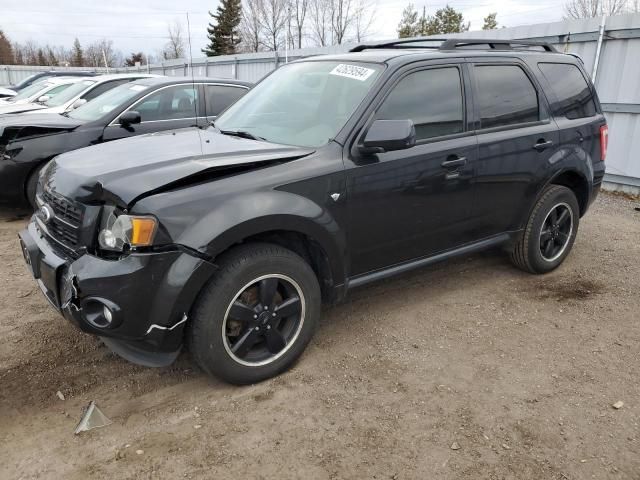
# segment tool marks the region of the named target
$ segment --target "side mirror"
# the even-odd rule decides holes
[[[137,124],[141,123],[141,115],[139,112],[131,110],[124,113],[119,117],[119,121],[120,125],[124,126],[128,126],[132,124]]]
[[[405,120],[375,120],[366,133],[363,143],[359,148],[362,153],[367,154],[379,153],[407,149],[413,147],[416,143],[416,134],[414,125],[412,120],[409,119]]]
[[[38,103],[44,103],[48,101],[51,97],[48,95],[41,95],[37,100]]]
[[[70,110],[73,110],[87,103],[87,100],[85,99],[78,99],[70,106]]]

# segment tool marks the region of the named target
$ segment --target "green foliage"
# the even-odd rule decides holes
[[[459,32],[469,31],[470,23],[465,24],[462,13],[447,5],[445,8],[438,10],[430,22],[430,30],[434,33],[429,33],[431,34],[461,33]]]
[[[226,55],[236,53],[236,48],[241,41],[239,27],[242,16],[242,5],[241,0],[221,0],[215,14],[209,12],[215,23],[210,23],[207,29],[209,41],[209,45],[201,51],[208,56]]]
[[[498,27],[498,23],[496,19],[497,15],[497,13],[491,13],[484,18],[484,23],[482,29],[484,30],[488,30],[497,29]]]
[[[437,10],[434,16],[426,16],[426,7],[423,7],[422,15],[418,18],[418,13],[415,9],[413,4],[409,4],[404,10],[397,30],[400,38],[464,32],[469,29],[469,23],[465,24],[462,13],[457,11],[448,5],[444,8]]]
[[[84,66],[85,63],[84,58],[84,54],[80,42],[76,37],[72,48],[71,63],[72,66]]]
[[[412,37],[417,35],[418,21],[418,13],[415,9],[413,4],[410,3],[402,12],[402,17],[397,29],[399,38],[403,38]]]

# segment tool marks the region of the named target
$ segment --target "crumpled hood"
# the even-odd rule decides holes
[[[60,115],[42,114],[24,115],[18,114],[12,115],[0,116],[0,139],[10,128],[15,134],[9,135],[12,139],[21,137],[20,131],[27,132],[29,137],[41,135],[48,135],[54,133],[70,131],[82,125],[82,121]]]
[[[0,87],[0,97],[9,98],[10,98],[16,95],[17,93],[16,91],[10,88],[4,87]]]
[[[8,102],[5,104],[0,105],[0,114],[19,113],[40,110],[47,108],[42,105],[31,103],[22,103],[19,101],[17,102]]]
[[[269,143],[220,134],[212,128],[205,130],[189,128],[178,130],[154,133],[101,144],[69,152],[56,157],[48,166],[45,172],[44,183],[53,186],[58,193],[85,203],[112,202],[124,207],[139,198],[202,173],[251,164],[259,165],[268,162],[293,160],[313,153],[313,149]]]

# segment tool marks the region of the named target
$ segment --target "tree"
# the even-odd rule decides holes
[[[435,34],[458,33],[468,31],[470,26],[470,23],[465,24],[462,13],[447,5],[446,7],[437,11],[434,17],[430,20],[428,28],[430,30],[430,34]]]
[[[415,9],[413,4],[409,3],[402,12],[402,16],[397,30],[398,32],[399,38],[404,38],[413,37],[418,35],[418,13]]]
[[[498,28],[498,24],[496,19],[497,15],[497,13],[491,13],[484,18],[484,23],[482,29],[485,30],[491,30],[496,29]]]
[[[240,30],[241,46],[241,50],[248,52],[259,52],[261,45],[261,38],[262,30],[259,17],[261,9],[261,0],[247,0],[242,10],[242,18],[239,29]]]
[[[310,7],[311,35],[314,42],[317,46],[329,46],[331,30],[331,8],[330,4],[331,0],[311,0]]]
[[[331,10],[333,43],[340,45],[342,44],[348,31],[351,27],[354,21],[354,9],[353,0],[331,0]]]
[[[42,48],[38,48],[37,53],[37,64],[41,66],[48,65],[47,59],[45,55],[44,51]]]
[[[104,38],[94,42],[87,47],[86,52],[86,58],[87,66],[98,67],[117,67],[122,65],[123,61],[121,52],[117,51],[113,48],[113,41]]]
[[[365,38],[370,34],[370,30],[375,20],[376,10],[376,3],[368,0],[356,0],[356,4],[354,16],[354,31],[355,41],[359,43],[365,40]]]
[[[565,5],[566,18],[570,18],[577,19],[597,17],[604,15],[608,16],[623,13],[626,9],[627,0],[569,0]]]
[[[132,67],[136,66],[136,62],[140,65],[147,63],[145,56],[142,52],[137,52],[139,53],[132,53],[129,57],[125,59],[125,66]]]
[[[297,47],[302,49],[302,41],[304,29],[305,22],[309,5],[309,0],[291,0],[291,6],[292,12],[295,23],[295,28],[297,39]]]
[[[84,54],[80,43],[77,37],[74,41],[72,49],[72,57],[71,62],[72,66],[80,67],[85,65]]]
[[[209,45],[201,51],[208,56],[225,55],[236,53],[236,48],[241,41],[241,37],[239,28],[242,18],[242,7],[241,0],[221,0],[215,14],[209,12],[209,14],[214,20],[216,24],[210,23],[207,29],[208,33]]]
[[[265,37],[262,43],[267,50],[275,51],[284,44],[283,34],[285,31],[288,9],[288,0],[263,0],[260,5],[261,7],[259,18],[260,25]]]
[[[185,44],[183,36],[182,25],[178,20],[175,20],[173,24],[169,23],[167,25],[167,30],[168,40],[162,52],[162,56],[165,60],[183,58],[185,55]]]
[[[2,30],[0,30],[0,65],[11,65],[15,63],[14,52],[13,46]]]

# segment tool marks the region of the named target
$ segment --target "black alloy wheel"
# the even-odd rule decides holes
[[[268,364],[279,358],[293,345],[303,326],[305,314],[305,300],[299,285],[289,276],[278,274],[271,274],[259,277],[244,286],[229,305],[222,325],[225,349],[236,362],[248,366],[259,366]]]
[[[560,203],[551,209],[544,220],[540,234],[540,250],[542,257],[545,261],[553,262],[563,254],[569,242],[573,229],[573,214],[569,205],[565,203]]]

